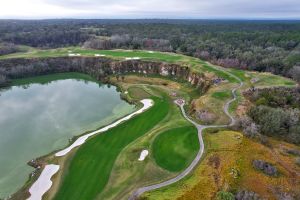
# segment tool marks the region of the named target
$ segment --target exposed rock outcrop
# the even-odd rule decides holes
[[[174,64],[159,62],[136,60],[128,60],[122,61],[105,58],[93,57],[55,57],[53,58],[21,58],[0,60],[0,75],[1,75],[9,79],[18,78],[62,72],[79,72],[88,74],[100,80],[105,81],[109,75],[134,73],[144,75],[158,75],[168,77],[174,79],[187,81],[192,85],[198,88],[201,93],[206,92],[212,83],[211,78],[206,77],[203,73],[196,73],[191,71],[190,68]]]

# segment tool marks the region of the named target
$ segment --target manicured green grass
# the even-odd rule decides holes
[[[211,96],[214,98],[221,100],[225,100],[231,97],[231,92],[229,91],[217,91],[219,92],[214,92]]]
[[[77,79],[89,81],[97,81],[90,76],[86,74],[73,72],[69,72],[67,73],[61,73],[46,75],[39,76],[27,78],[17,79],[13,79],[12,81],[12,85],[16,86],[21,85],[25,85],[35,83],[42,84],[46,84],[50,82],[58,80],[73,79]]]
[[[157,164],[161,167],[172,172],[177,172],[185,169],[196,155],[199,148],[199,143],[197,135],[197,129],[193,126],[188,126],[169,130],[157,136],[153,143],[152,148],[153,156]]]
[[[207,64],[203,64],[203,66],[202,64],[203,68],[209,72],[215,73],[218,77],[223,78],[229,81],[230,82],[235,83],[239,81],[225,72],[221,70],[219,70],[210,66]]]
[[[139,87],[132,87],[128,89],[129,95],[129,96],[134,97],[140,99],[150,98],[149,97],[150,95],[143,89]]]
[[[236,93],[237,95],[237,99],[233,102],[230,104],[229,109],[229,113],[232,113],[233,114],[237,109],[239,105],[242,101],[244,97],[242,95],[240,91],[238,91]]]
[[[108,57],[112,57],[117,58],[124,59],[127,57],[138,57],[145,60],[156,60],[168,62],[175,62],[181,59],[182,59],[182,55],[178,55],[174,54],[157,52],[150,53],[149,51],[140,51],[136,50],[132,51],[122,50],[104,50],[84,49],[76,47],[72,47],[70,48],[65,48],[46,50],[34,50],[30,52],[22,53],[17,53],[1,56],[0,55],[0,59],[15,58],[45,57],[59,57],[68,56],[69,52],[70,51],[77,54],[78,53],[82,55],[80,56],[88,56],[95,57],[95,54],[100,54],[104,55]]]
[[[158,60],[169,62],[173,62],[177,61],[181,59],[181,56],[179,55],[173,54],[169,54],[158,52],[149,53],[148,51],[134,51],[114,50],[93,50],[87,49],[89,50],[81,49],[80,50],[76,50],[76,52],[78,52],[84,55],[94,56],[94,54],[101,54],[113,57],[118,57],[122,58],[131,57],[138,57],[143,59],[147,59]]]
[[[256,84],[256,85],[261,86],[295,86],[296,83],[290,79],[276,75],[265,73],[258,73],[256,74],[259,79],[259,80]]]
[[[245,75],[245,71],[243,70],[236,69],[230,68],[232,69],[228,69],[229,72],[233,74],[239,78],[243,81],[246,81],[247,79]]]
[[[85,200],[94,199],[104,188],[107,183],[111,173],[112,168],[119,154],[127,145],[146,133],[150,130],[168,114],[170,107],[170,101],[166,98],[162,98],[152,97],[155,103],[153,107],[141,114],[109,130],[90,139],[80,147],[70,162],[67,169],[64,170],[63,180],[57,193],[54,199],[61,200],[61,199],[68,200],[80,199]]]

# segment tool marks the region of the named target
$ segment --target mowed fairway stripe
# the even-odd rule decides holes
[[[96,136],[90,139],[80,147],[71,161],[69,167],[64,170],[63,180],[59,190],[54,199],[59,200],[73,200],[77,199],[84,200],[92,200],[102,191],[107,183],[113,166],[117,157],[124,147],[139,137],[145,134],[159,122],[168,114],[170,107],[170,103],[167,98],[161,99],[154,96],[154,106],[147,111],[116,127],[111,129],[104,133]]]

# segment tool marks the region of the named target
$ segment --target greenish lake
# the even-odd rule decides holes
[[[64,147],[68,144],[69,139],[74,136],[79,135],[87,131],[96,129],[134,111],[135,107],[120,99],[120,92],[117,92],[116,87],[98,83],[94,81],[88,76],[82,74],[72,73],[59,74],[26,79],[21,79],[14,82],[14,86],[0,91],[0,194],[0,198],[4,198],[13,193],[23,186],[33,169],[26,164],[30,160],[44,155]]]

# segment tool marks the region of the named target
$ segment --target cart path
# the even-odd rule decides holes
[[[175,100],[175,102],[180,108],[183,115],[185,119],[192,123],[197,129],[198,133],[198,138],[200,146],[199,150],[196,156],[190,165],[185,170],[175,177],[164,182],[152,185],[139,188],[135,191],[132,194],[129,198],[129,200],[135,200],[141,195],[146,192],[147,192],[161,188],[172,184],[177,182],[182,179],[190,173],[196,166],[199,162],[203,155],[205,147],[202,135],[203,130],[207,128],[218,128],[229,127],[235,124],[236,120],[234,118],[229,112],[229,107],[231,103],[237,100],[237,96],[236,91],[242,87],[243,83],[240,78],[230,73],[225,70],[221,70],[223,71],[234,78],[239,81],[239,85],[231,90],[233,98],[231,100],[227,101],[223,108],[224,113],[229,117],[230,121],[230,123],[226,125],[202,125],[195,122],[188,117],[185,112],[184,107],[185,102],[181,99]]]

